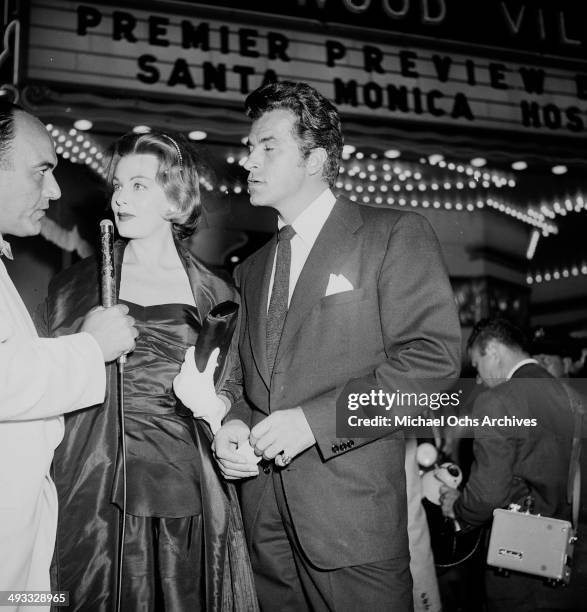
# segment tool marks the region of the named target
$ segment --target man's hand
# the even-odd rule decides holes
[[[135,341],[139,333],[134,326],[135,320],[128,315],[128,306],[120,304],[107,308],[99,306],[89,311],[85,317],[80,331],[90,333],[98,343],[103,354],[105,362],[113,361],[122,355],[135,349]]]
[[[223,425],[215,436],[212,446],[217,462],[224,477],[228,480],[246,478],[258,475],[258,468],[257,464],[260,458],[255,456],[249,444],[250,431],[248,426],[240,420],[233,420]]]
[[[275,459],[276,465],[283,467],[288,464],[291,459],[313,445],[316,441],[303,411],[299,406],[291,409],[279,410],[271,414],[253,428],[250,434],[250,444],[254,447],[256,455],[263,456],[266,460]]]
[[[444,484],[439,488],[440,496],[440,502],[442,511],[445,516],[454,519],[456,518],[453,507],[455,503],[461,494],[459,490],[448,486]]]
[[[186,407],[192,411],[195,418],[205,419],[209,424],[214,435],[220,429],[222,420],[226,414],[228,406],[216,393],[214,383],[214,371],[217,366],[219,348],[213,350],[210,356],[204,372],[199,372],[195,364],[194,353],[195,347],[191,346],[186,352],[180,372],[173,381],[173,388],[176,395]]]

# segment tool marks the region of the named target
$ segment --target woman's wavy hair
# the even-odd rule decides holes
[[[180,134],[171,134],[155,131],[141,134],[129,133],[124,135],[114,144],[108,172],[108,183],[112,184],[115,170],[121,158],[133,154],[153,154],[159,161],[159,167],[156,176],[156,181],[162,188],[173,209],[166,218],[171,222],[174,235],[179,239],[187,238],[195,231],[200,217],[201,205],[199,182],[200,161],[191,143]]]

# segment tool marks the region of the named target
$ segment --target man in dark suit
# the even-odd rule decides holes
[[[273,207],[279,214],[280,234],[242,264],[236,275],[242,296],[239,347],[246,400],[234,406],[215,439],[214,449],[224,475],[234,479],[247,478],[242,485],[243,515],[262,609],[286,611],[319,610],[412,610],[412,595],[406,527],[406,499],[404,465],[404,441],[401,433],[387,438],[341,438],[336,435],[336,401],[351,378],[361,387],[390,391],[405,388],[407,379],[445,379],[459,375],[460,332],[453,296],[436,239],[427,221],[417,214],[359,206],[330,192],[337,176],[343,142],[338,112],[328,100],[306,84],[284,82],[261,87],[246,99],[247,112],[253,122],[248,139],[248,185],[252,205]],[[240,453],[250,444],[265,461],[262,470]]]
[[[534,514],[570,520],[571,509],[567,499],[569,472],[574,423],[573,413],[568,396],[560,382],[554,378],[527,353],[525,337],[520,330],[504,318],[482,320],[474,327],[467,346],[472,363],[478,372],[478,378],[490,389],[477,397],[471,416],[481,424],[473,448],[474,461],[468,481],[462,492],[443,487],[441,499],[444,513],[458,520],[464,529],[490,524],[494,509],[507,507],[511,503],[523,504],[528,495],[532,496]],[[534,611],[556,598],[556,593],[539,578],[517,572],[504,578],[489,568],[485,579],[489,612],[501,612],[505,610]],[[524,419],[536,423],[525,426],[512,425],[512,419]]]

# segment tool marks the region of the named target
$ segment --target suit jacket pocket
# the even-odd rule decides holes
[[[360,301],[364,299],[365,291],[364,287],[356,289],[345,291],[326,296],[320,299],[320,304],[322,308],[327,308],[334,305]]]

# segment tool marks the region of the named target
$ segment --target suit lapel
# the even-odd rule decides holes
[[[338,200],[317,238],[309,254],[294,290],[286,318],[276,358],[277,363],[294,338],[297,331],[312,309],[325,295],[331,273],[339,273],[348,257],[356,245],[357,238],[353,235],[362,224],[362,220],[358,207],[343,200]]]
[[[248,329],[254,359],[258,370],[265,384],[269,389],[270,379],[267,363],[266,342],[266,327],[268,294],[271,275],[277,242],[275,234],[270,241],[260,251],[247,272],[247,282],[245,290],[245,296],[249,318]]]

